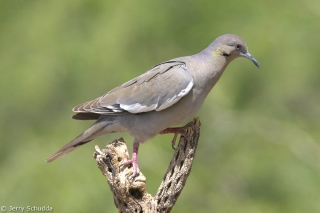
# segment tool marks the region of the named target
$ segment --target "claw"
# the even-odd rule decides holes
[[[137,161],[137,160],[132,158],[132,159],[125,162],[120,165],[127,165],[132,164],[133,166],[133,173],[131,177],[132,178],[133,178],[139,175],[140,171]]]
[[[176,133],[175,132],[174,137],[172,141],[172,148],[175,150],[176,149],[175,146],[176,139],[178,134]]]

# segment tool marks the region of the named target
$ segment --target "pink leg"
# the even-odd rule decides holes
[[[172,148],[174,149],[176,148],[174,148],[177,136],[179,134],[186,138],[188,140],[190,139],[188,135],[185,132],[186,129],[191,128],[195,131],[199,132],[199,128],[192,123],[194,122],[189,122],[189,123],[182,127],[168,128],[164,130],[163,130],[158,134],[165,134],[174,133],[174,137],[172,141]]]
[[[133,171],[134,169],[132,177],[133,178],[139,175],[140,172],[138,164],[138,154],[139,144],[138,142],[134,142],[133,145],[133,150],[132,159],[127,161],[123,163],[122,164],[122,165],[126,165],[131,164],[133,165]]]

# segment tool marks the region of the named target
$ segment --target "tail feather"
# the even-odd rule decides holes
[[[96,122],[87,130],[74,139],[64,146],[54,154],[47,159],[46,162],[50,162],[72,151],[76,148],[80,146],[89,142],[95,138],[103,134],[106,134],[107,132],[100,131],[104,128],[109,125],[114,123],[114,121],[110,121],[101,119]]]
[[[72,117],[73,119],[78,120],[97,120],[100,116],[100,114],[92,113],[76,113],[78,114],[74,114]]]
[[[46,162],[51,162],[60,157],[72,151],[76,148],[91,141],[93,139],[86,141],[83,136],[85,134],[83,133],[81,134],[70,142],[64,146],[54,154],[47,159]],[[86,136],[85,138],[87,138]]]

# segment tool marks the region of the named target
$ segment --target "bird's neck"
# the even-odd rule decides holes
[[[229,63],[226,59],[225,57],[221,56],[213,55],[209,56],[208,54],[199,54],[195,57],[199,57],[197,61],[200,61],[198,71],[198,75],[194,78],[197,78],[195,80],[198,85],[204,85],[202,86],[201,86],[203,91],[201,92],[209,93],[210,91],[220,78],[225,70]]]

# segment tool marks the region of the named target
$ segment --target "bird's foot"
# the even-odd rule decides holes
[[[133,168],[133,173],[131,177],[132,178],[137,177],[135,176],[139,176],[140,171],[137,160],[136,158],[132,158],[132,159],[125,162],[120,165],[127,165],[132,164]]]
[[[133,173],[131,177],[132,178],[134,178],[139,175],[140,171],[138,164],[138,153],[139,143],[134,142],[133,147],[133,152],[131,160],[126,161],[120,165],[127,165],[132,164],[133,168]]]
[[[175,149],[175,144],[178,133],[179,134],[186,138],[189,141],[191,139],[187,133],[186,134],[185,130],[191,128],[196,132],[198,133],[199,131],[199,127],[196,126],[193,122],[189,122],[189,123],[182,127],[168,128],[164,130],[163,130],[158,134],[163,134],[174,133],[174,137],[172,141],[172,148]]]

